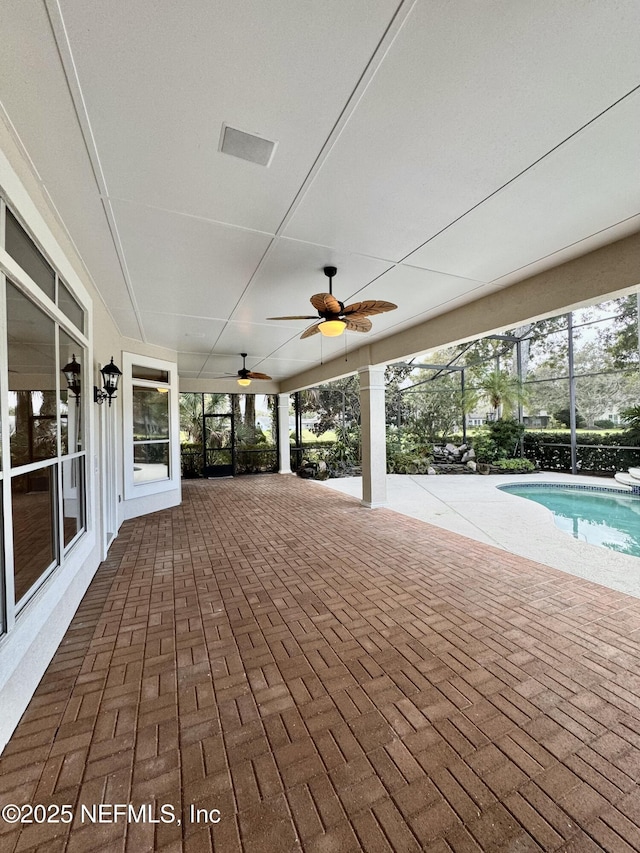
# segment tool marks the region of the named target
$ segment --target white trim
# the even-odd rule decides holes
[[[71,337],[83,346],[88,347],[89,340],[83,332],[75,326],[67,316],[28,275],[6,251],[0,247],[0,271],[4,272],[14,286],[50,317]],[[87,311],[86,307],[82,305],[83,310]],[[68,289],[73,293],[70,287]]]
[[[55,239],[48,226],[11,165],[4,152],[0,149],[0,192],[8,203],[11,211],[29,234],[50,264],[60,275],[84,310],[88,311],[91,305],[91,299],[89,294],[66,255]],[[87,315],[87,326],[89,320]]]
[[[11,478],[7,474],[10,467],[10,426],[8,417],[0,417],[2,455],[0,476],[2,493],[2,538],[0,545],[4,550],[5,565],[0,554],[0,618],[0,644],[4,632],[8,633],[13,629],[15,622],[15,606],[14,573],[7,568],[13,565],[13,525],[11,501]],[[8,375],[8,347],[7,336],[4,332],[0,337],[0,387],[3,392],[0,402],[3,412],[8,410],[6,390],[9,386]],[[0,329],[7,330],[6,305],[6,286],[5,277],[0,269]],[[4,233],[3,227],[5,206],[0,198],[0,238]]]
[[[176,363],[124,351],[120,393],[123,409],[123,425],[124,499],[127,501],[171,491],[181,491],[178,372]],[[169,390],[169,477],[161,480],[139,483],[134,482],[133,402],[133,386],[153,388],[165,385]],[[166,371],[170,380],[166,383],[132,378],[133,365]]]
[[[0,639],[0,750],[17,724],[73,616],[99,563],[99,554],[96,545],[97,513],[101,508],[95,492],[95,471],[90,461],[93,457],[95,418],[89,395],[85,392],[80,399],[84,421],[82,450],[41,462],[10,468],[10,429],[7,414],[8,365],[7,326],[4,272],[20,291],[83,348],[85,354],[82,366],[83,387],[89,390],[93,355],[93,305],[90,295],[3,151],[0,152],[0,227],[5,219],[5,199],[20,223],[83,310],[86,330],[84,335],[0,245],[0,374],[3,470],[0,474],[3,502],[3,546],[5,550],[5,632]],[[61,529],[57,524],[58,551],[54,565],[41,574],[36,584],[23,596],[19,614],[14,602],[13,535],[11,492],[11,477],[60,465],[67,460],[85,456],[85,530],[74,537],[65,551]],[[56,484],[59,519],[62,514],[61,493]],[[56,370],[56,387],[59,391],[62,380]],[[56,360],[61,351],[56,345]]]
[[[99,450],[100,468],[102,472],[101,481],[102,533],[102,559],[106,560],[109,547],[116,537],[119,528],[118,509],[118,473],[117,469],[118,451],[118,432],[115,421],[116,410],[102,404],[100,415],[100,431]]]

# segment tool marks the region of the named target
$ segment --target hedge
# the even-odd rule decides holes
[[[613,474],[618,471],[626,471],[629,467],[640,466],[640,447],[628,432],[618,432],[605,435],[594,433],[580,433],[577,442],[577,465],[581,473],[606,474]],[[571,459],[570,434],[565,432],[525,432],[523,439],[524,456],[534,462],[543,470],[560,471],[571,471]]]

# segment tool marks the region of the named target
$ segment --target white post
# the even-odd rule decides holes
[[[384,507],[387,501],[386,484],[386,450],[385,393],[384,369],[370,366],[359,369],[360,388],[362,459],[362,504],[368,508]]]
[[[278,406],[277,410],[278,424],[278,448],[279,470],[279,474],[291,474],[290,456],[289,421],[289,393],[278,394]]]

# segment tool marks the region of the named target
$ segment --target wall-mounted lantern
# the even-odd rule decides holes
[[[69,392],[75,396],[76,401],[76,405],[79,405],[81,386],[81,381],[80,377],[81,371],[81,366],[76,360],[75,354],[73,354],[71,362],[64,366],[62,370],[67,382]]]
[[[112,399],[115,397],[117,391],[119,378],[123,374],[113,361],[113,357],[111,357],[111,362],[100,370],[103,380],[103,390],[98,389],[98,387],[94,385],[94,402],[101,404],[107,399],[110,407]]]

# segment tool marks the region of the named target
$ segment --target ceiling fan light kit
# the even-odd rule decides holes
[[[343,334],[347,326],[346,322],[342,320],[326,320],[319,325],[319,330],[321,334],[327,337],[335,337]]]
[[[332,294],[332,280],[337,272],[337,268],[333,266],[325,266],[322,271],[329,279],[329,293],[321,293],[313,295],[310,299],[311,303],[318,313],[318,319],[312,315],[302,315],[275,317],[266,318],[270,320],[297,320],[306,319],[316,321],[301,334],[300,339],[308,338],[318,332],[327,337],[336,337],[340,335],[346,330],[355,331],[364,333],[370,331],[372,326],[369,316],[394,310],[398,307],[394,303],[378,300],[366,300],[346,306]]]
[[[243,366],[237,373],[237,383],[242,387],[246,387],[250,386],[252,380],[271,380],[271,377],[265,374],[253,371],[246,368],[246,361],[247,353],[239,353],[243,359]]]

